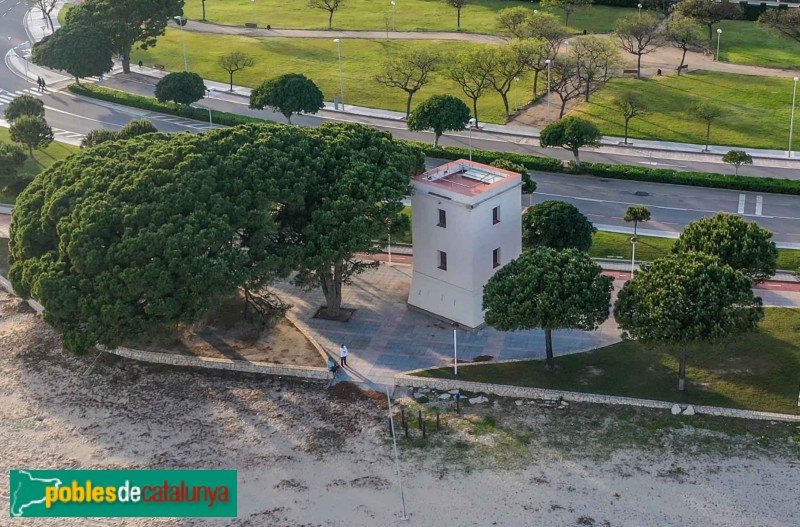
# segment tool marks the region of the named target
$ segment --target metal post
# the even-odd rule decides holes
[[[719,55],[720,43],[722,31],[721,27],[717,29],[718,38],[716,54],[716,61],[720,61]]]
[[[392,9],[392,30],[396,32],[396,24],[395,20],[396,20],[395,16],[396,12],[396,2],[397,1],[393,0],[391,1]]]
[[[636,242],[635,240],[634,242],[632,238],[632,251],[631,270],[631,278],[633,278],[633,275],[635,267],[635,250]]]
[[[392,264],[391,242],[391,235],[390,228],[386,230],[388,230],[388,245],[387,243],[388,250],[388,265],[391,266]]]
[[[210,88],[207,90],[208,96],[208,103],[209,125],[209,129],[213,128],[212,110],[211,107],[211,95],[214,90],[214,88]]]
[[[457,376],[458,372],[457,346],[457,330],[455,327],[453,330],[453,335],[454,357],[454,376]]]
[[[793,79],[794,83],[792,103],[792,107],[790,121],[789,147],[788,153],[788,157],[792,158],[793,140],[793,131],[794,121],[795,107],[797,91],[798,80],[800,80],[800,77],[794,77]]]
[[[519,111],[519,100],[518,93],[519,77],[514,77],[515,85],[515,111]]]
[[[394,423],[392,417],[391,399],[387,388],[386,392],[389,409],[389,414],[392,430],[393,445],[396,469],[402,505],[402,519],[407,522],[408,518],[402,484],[402,480],[400,471],[399,458],[397,446],[396,435],[394,431]]]
[[[334,39],[335,44],[337,42],[340,77],[340,95],[342,107],[342,110],[344,110],[345,103],[344,100],[344,92],[343,69],[342,63],[341,44],[341,39]]]
[[[255,11],[255,0],[251,0],[252,6],[252,14],[251,16],[252,22],[256,22]]]
[[[183,30],[183,17],[180,16],[176,16],[175,19],[178,23],[180,28],[182,44],[183,51],[184,65],[184,71],[188,71],[188,66],[187,53],[184,33]]]
[[[440,413],[438,408],[437,407],[436,414],[436,428],[438,432],[440,429]]]
[[[418,410],[418,426],[421,431],[423,427],[422,420],[422,414],[421,410]]]
[[[549,124],[551,121],[551,60],[549,59],[545,61],[547,68],[547,81],[548,85],[547,100],[547,123]]]

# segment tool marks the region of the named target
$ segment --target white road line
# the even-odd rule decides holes
[[[737,211],[738,214],[744,214],[745,203],[746,199],[746,195],[744,194],[739,194],[738,210]]]
[[[755,215],[757,216],[761,216],[762,214],[763,202],[763,196],[759,195],[756,196],[756,200]]]

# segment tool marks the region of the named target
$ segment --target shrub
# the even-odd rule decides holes
[[[148,120],[144,119],[139,120],[134,120],[130,122],[117,132],[116,139],[125,140],[141,135],[158,132],[157,128]]]
[[[80,148],[91,148],[107,141],[115,140],[117,134],[113,131],[105,129],[97,129],[89,132],[81,141]]]

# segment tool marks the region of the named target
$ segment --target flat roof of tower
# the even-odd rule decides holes
[[[497,187],[509,178],[520,177],[518,173],[463,159],[459,159],[416,176],[412,179],[421,183],[468,196],[474,196]]]

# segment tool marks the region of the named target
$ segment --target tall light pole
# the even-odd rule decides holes
[[[551,59],[546,59],[545,63],[547,67],[547,81],[548,85],[547,102],[547,123],[549,124],[551,121],[551,70]]]
[[[251,16],[252,22],[256,22],[255,9],[255,4],[256,0],[251,0],[252,9],[251,12],[252,13]]]
[[[395,15],[396,9],[396,2],[397,1],[393,0],[391,1],[392,11],[392,31],[396,31]]]
[[[515,76],[513,79],[515,83],[515,111],[519,111],[519,106],[518,89],[519,79],[520,78]]]
[[[472,118],[468,120],[469,140],[469,160],[472,161],[472,138],[471,133],[472,129],[477,123],[476,119]]]
[[[792,102],[792,108],[791,112],[790,123],[789,144],[788,157],[792,158],[793,140],[793,130],[795,109],[798,81],[800,77],[794,77],[793,80],[794,84]]]
[[[206,90],[208,95],[208,103],[209,125],[209,129],[213,128],[212,112],[211,105],[211,99],[212,93],[216,90],[214,89],[216,88],[212,87]]]
[[[717,31],[718,38],[716,54],[716,61],[720,60],[719,52],[720,48],[720,41],[722,32],[722,28],[718,28]]]
[[[639,4],[637,4],[638,10],[638,14],[640,17],[641,13],[641,10],[643,6],[640,2]]]
[[[175,16],[174,18],[177,22],[180,28],[181,36],[183,51],[184,67],[184,71],[188,71],[188,66],[187,53],[184,33],[183,30],[183,16]]]
[[[342,110],[344,110],[344,91],[343,68],[342,64],[341,43],[341,39],[333,39],[333,42],[337,43],[338,52],[338,56],[340,75],[340,95],[342,107]]]

